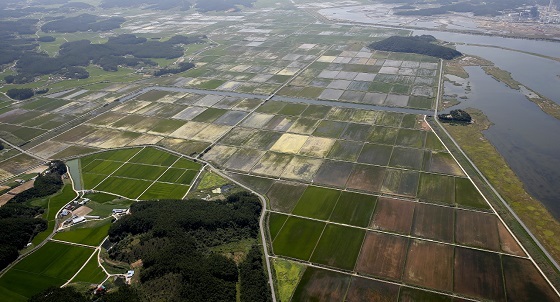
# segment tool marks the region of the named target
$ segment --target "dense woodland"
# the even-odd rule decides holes
[[[103,18],[89,14],[83,14],[78,16],[65,18],[49,22],[43,25],[40,29],[44,32],[58,32],[67,33],[93,31],[97,32],[100,31],[108,31],[119,28],[126,20],[122,17],[117,17]]]
[[[4,268],[19,257],[18,250],[24,248],[36,234],[47,229],[47,221],[43,219],[35,217],[45,211],[40,207],[35,207],[23,204],[8,203],[0,208],[0,269]]]
[[[371,43],[368,47],[371,49],[385,51],[412,53],[431,56],[448,60],[458,57],[462,55],[459,51],[446,47],[434,44],[436,40],[433,36],[425,35],[420,36],[413,36],[409,37],[393,36],[377,42]]]
[[[120,66],[137,67],[158,65],[148,58],[177,58],[183,55],[183,49],[180,44],[202,43],[205,37],[197,37],[175,36],[164,42],[149,40],[130,34],[125,34],[110,38],[105,44],[94,44],[87,40],[83,40],[68,42],[61,45],[58,56],[52,58],[46,54],[28,51],[18,56],[14,54],[13,58],[18,60],[15,66],[19,74],[7,76],[4,81],[12,83],[22,83],[31,82],[37,76],[52,74],[67,78],[82,79],[89,77],[89,73],[83,68],[93,64],[98,65],[106,71],[117,71]],[[164,69],[163,74],[184,71],[194,66],[186,64],[179,66],[175,69]]]
[[[34,96],[34,94],[35,94],[33,90],[29,88],[23,88],[21,89],[15,88],[11,89],[10,89],[5,93],[11,98],[17,100],[23,100],[28,99]],[[5,78],[5,82],[10,83],[14,82],[14,77],[12,76],[8,76]]]

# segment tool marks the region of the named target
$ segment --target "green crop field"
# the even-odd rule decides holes
[[[104,281],[107,276],[103,270],[99,267],[97,256],[98,258],[98,251],[87,263],[83,268],[76,276],[71,282],[83,282],[93,284],[99,284]]]
[[[156,180],[166,169],[165,167],[157,166],[153,166],[138,164],[126,163],[113,174],[113,176],[120,177],[134,178],[138,179],[147,180]]]
[[[59,286],[63,284],[75,274],[93,252],[93,249],[53,242],[49,242],[35,252],[25,258],[8,271],[0,280],[0,292],[8,292],[8,294],[16,297],[21,296],[28,298],[37,293],[51,286]]]
[[[368,226],[373,212],[376,205],[377,197],[373,196],[349,192],[342,192],[336,206],[331,214],[330,221],[363,227],[367,227]]]
[[[331,224],[327,224],[319,241],[316,246],[310,261],[330,266],[347,270],[353,270],[365,235],[365,231],[359,229],[336,225]]]
[[[96,190],[101,191],[118,194],[127,198],[134,199],[138,198],[140,194],[150,186],[152,182],[148,181],[121,178],[113,177],[109,177],[95,188]]]
[[[75,243],[83,244],[87,245],[96,246],[100,244],[104,238],[108,235],[108,231],[111,225],[111,219],[106,219],[102,221],[97,221],[89,222],[80,225],[58,233],[54,237],[54,239]]]
[[[156,182],[150,186],[146,192],[138,198],[144,200],[155,199],[182,199],[187,192],[190,186],[185,186],[183,185]]]
[[[129,160],[129,162],[134,163],[139,163],[151,165],[170,166],[177,160],[177,156],[167,152],[152,148],[145,148]]]
[[[482,209],[490,209],[490,207],[483,197],[469,179],[465,178],[455,178],[455,191],[456,203],[462,206],[475,208]]]
[[[268,221],[270,237],[270,240],[273,241],[274,239],[280,231],[286,221],[288,217],[287,215],[284,215],[276,213],[270,213],[269,216]]]
[[[320,237],[325,225],[325,223],[295,217],[290,217],[285,223],[279,234],[278,234],[273,242],[273,249],[275,254],[291,257],[304,260],[308,260],[311,255],[316,244]]]
[[[61,208],[69,202],[73,200],[77,195],[70,185],[65,185],[61,191],[48,199],[47,210],[45,214],[43,215],[48,222],[48,225],[46,230],[38,234],[33,238],[32,243],[35,245],[37,245],[47,238],[54,230],[56,214]]]
[[[304,216],[324,220],[326,220],[330,217],[331,213],[335,206],[340,194],[339,190],[309,186],[299,200],[292,213],[296,215]]]

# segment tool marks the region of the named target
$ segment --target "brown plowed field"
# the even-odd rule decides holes
[[[558,297],[530,260],[523,259],[507,256],[502,257],[507,296],[509,302],[516,301],[557,301]]]
[[[511,234],[506,228],[501,221],[498,221],[498,228],[500,239],[500,243],[502,251],[508,253],[519,256],[526,256],[526,255],[522,249],[516,241]]]
[[[400,200],[382,197],[379,197],[374,215],[370,226],[375,229],[378,229],[400,233],[409,235],[414,215],[415,203],[407,201]]]
[[[409,250],[403,280],[408,283],[430,288],[447,291],[451,291],[453,286],[453,246],[434,243],[425,241],[413,240]]]
[[[369,192],[378,192],[382,184],[384,178],[385,170],[384,168],[372,166],[360,165],[356,165],[350,176],[348,180],[347,187],[353,189]]]
[[[381,302],[392,302],[397,301],[399,290],[399,286],[392,284],[375,281],[357,277],[353,277],[349,286],[345,301],[350,302],[368,302],[372,301]]]
[[[456,220],[455,239],[457,243],[475,247],[483,248],[500,251],[500,242],[497,224],[497,219],[495,215],[476,212],[457,210],[456,213]]]
[[[408,247],[408,239],[403,237],[389,235],[380,233],[368,232],[361,251],[356,267],[356,271],[366,274],[386,278],[400,280],[404,265],[406,254]]]
[[[416,205],[414,221],[412,229],[412,234],[416,236],[432,239],[445,242],[453,242],[454,218],[454,211],[452,208],[423,204]]]
[[[456,247],[455,251],[454,270],[454,291],[458,293],[471,297],[499,301],[505,301],[504,285],[499,254],[458,247]],[[520,276],[516,276],[519,278],[524,279]]]
[[[305,272],[292,297],[292,301],[343,301],[346,292],[350,281],[350,277],[346,275],[312,267],[308,267]]]

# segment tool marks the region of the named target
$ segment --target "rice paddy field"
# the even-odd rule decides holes
[[[97,153],[80,158],[80,175],[85,190],[91,190],[95,192],[103,192],[134,200],[165,199],[180,199],[184,198],[202,166],[184,157],[150,147],[122,149]]]
[[[44,159],[76,159],[81,185],[91,199],[91,215],[107,216],[114,207],[125,208],[136,200],[181,199],[198,184],[197,177],[205,162],[266,198],[266,238],[274,268],[277,296],[280,301],[462,301],[474,300],[511,301],[558,301],[558,295],[526,252],[424,119],[434,109],[440,69],[439,60],[426,56],[369,50],[366,45],[393,35],[410,35],[406,30],[328,23],[311,12],[318,8],[338,5],[334,2],[296,1],[300,9],[273,9],[212,15],[194,15],[187,25],[179,14],[164,15],[161,11],[135,17],[123,25],[123,32],[146,35],[203,34],[212,39],[212,45],[198,45],[186,50],[197,66],[181,74],[133,83],[107,83],[67,88],[27,101],[3,104],[0,110],[0,137]],[[97,283],[106,277],[94,260],[86,261],[103,239],[110,224],[102,220],[57,233],[53,239],[82,246],[51,241],[0,278],[0,296],[19,301],[48,286],[64,284],[84,264],[84,268],[72,282]],[[10,147],[0,152],[0,177],[10,178],[41,162]],[[156,18],[164,18],[168,22],[153,23]],[[26,291],[23,282],[34,285]],[[69,264],[65,255],[77,260]]]

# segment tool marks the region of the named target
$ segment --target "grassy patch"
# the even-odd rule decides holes
[[[223,186],[224,185],[229,183],[230,182],[226,179],[213,172],[210,171],[205,173],[201,180],[198,186],[197,185],[197,190],[205,190]]]
[[[84,267],[72,281],[75,282],[84,282],[92,284],[100,284],[107,276],[101,268],[98,263],[98,253],[96,253],[87,263]]]
[[[111,219],[104,219],[106,220],[89,222],[69,229],[58,233],[54,237],[54,239],[70,242],[88,245],[95,246],[99,245],[106,236],[111,225]]]
[[[189,188],[189,186],[156,182],[144,193],[138,198],[143,200],[156,199],[182,199],[187,192]]]
[[[280,259],[273,259],[273,264],[277,285],[278,297],[281,302],[289,302],[293,293],[295,290],[306,268],[305,266],[291,261]]]

